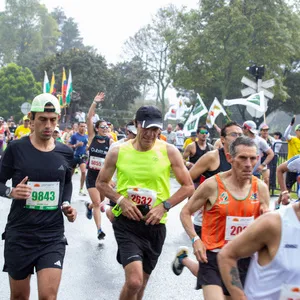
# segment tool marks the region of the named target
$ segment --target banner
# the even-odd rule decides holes
[[[216,97],[215,96],[213,103],[212,103],[210,108],[208,114],[206,121],[206,125],[210,128],[212,128],[214,124],[216,119],[221,112],[225,117],[227,115],[226,112]]]
[[[71,95],[73,90],[72,83],[72,77],[71,70],[69,70],[69,74],[67,86],[66,97],[66,101],[67,105],[69,105],[71,101]]]
[[[55,75],[53,71],[52,76],[50,88],[50,91],[49,92],[53,95],[57,94],[56,93],[56,88],[55,79]]]
[[[207,108],[204,103],[199,94],[197,94],[197,101],[184,125],[184,129],[183,130],[185,134],[185,135],[189,136],[191,132],[196,131],[197,131],[198,125],[200,118],[208,112]]]
[[[65,68],[63,67],[62,81],[61,92],[62,100],[64,106],[66,102],[67,84],[67,80],[66,77]]]
[[[43,93],[49,93],[50,91],[50,85],[49,80],[47,74],[46,70],[45,72],[44,70],[44,76],[43,89]]]
[[[267,108],[266,109],[264,97],[264,93],[262,90],[261,92],[254,94],[253,94],[247,98],[241,98],[229,100],[225,99],[223,102],[223,105],[226,106],[230,106],[240,104],[238,105],[243,105],[251,107],[260,112],[265,112]]]
[[[164,121],[168,120],[166,119],[176,120],[177,112],[177,106],[178,105],[174,104],[170,106],[168,112],[165,114]]]

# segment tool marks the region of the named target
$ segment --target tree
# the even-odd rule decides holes
[[[205,99],[213,99],[216,95],[219,99],[240,97],[241,79],[246,73],[245,69],[251,61],[257,64],[266,66],[266,73],[264,79],[275,77],[277,82],[275,90],[276,98],[271,102],[284,101],[288,98],[284,84],[285,80],[285,70],[290,68],[293,57],[299,57],[299,40],[300,19],[296,11],[291,9],[286,2],[280,0],[276,1],[245,1],[240,0],[224,1],[215,1],[203,0],[198,10],[178,14],[178,21],[181,29],[180,38],[177,43],[170,50],[170,55],[174,68],[171,77],[176,88],[192,89],[203,94]],[[241,114],[244,114],[244,107],[239,107]]]
[[[21,104],[25,102],[31,102],[36,95],[40,94],[42,89],[41,84],[36,82],[32,73],[28,68],[23,68],[13,63],[12,63],[0,69],[0,99],[1,103],[0,112],[1,116],[7,118],[13,114],[16,118],[16,119],[21,117],[22,114],[20,108]]]
[[[156,87],[156,105],[160,102],[162,106],[162,113],[165,114],[165,103],[166,105],[165,93],[171,82],[169,75],[170,69],[169,51],[171,43],[174,42],[175,37],[173,32],[175,32],[173,23],[176,10],[174,6],[170,6],[159,10],[152,21],[152,23],[142,28],[132,37],[127,40],[125,44],[125,51],[130,58],[137,57],[143,62],[144,68],[150,73],[150,83]]]

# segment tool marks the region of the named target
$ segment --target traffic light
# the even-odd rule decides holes
[[[265,68],[264,65],[258,66],[256,66],[255,64],[251,66],[246,68],[247,71],[256,78],[256,82],[258,79],[262,79],[262,76],[263,78],[265,72]]]

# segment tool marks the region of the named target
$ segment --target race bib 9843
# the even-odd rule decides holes
[[[59,182],[34,182],[30,181],[32,182],[28,182],[28,185],[32,188],[31,197],[26,200],[26,204],[25,207],[29,209],[42,210],[55,210],[58,208],[59,196]]]

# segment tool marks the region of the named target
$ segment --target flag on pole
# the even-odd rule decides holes
[[[229,100],[226,99],[223,101],[223,105],[226,106],[230,106],[239,104],[254,108],[256,110],[260,112],[264,112],[266,111],[266,107],[264,97],[264,93],[262,90],[261,92],[254,94],[251,95],[247,98],[241,98]]]
[[[71,70],[69,70],[68,83],[67,82],[66,98],[66,104],[69,105],[71,101],[71,94],[73,90],[72,83],[72,77]]]
[[[43,93],[49,93],[50,91],[50,85],[47,73],[48,72],[44,71],[44,76],[43,89]]]
[[[208,114],[206,121],[206,125],[210,128],[212,128],[214,124],[216,119],[221,112],[225,117],[227,115],[226,112],[216,97],[215,96],[213,103],[212,103],[210,108]]]
[[[176,120],[177,113],[177,109],[178,109],[176,104],[174,104],[170,105],[170,106],[167,113],[166,113],[164,117],[164,121],[168,120],[166,119]]]
[[[66,101],[67,85],[67,81],[66,76],[65,69],[63,66],[62,82],[61,93],[63,105],[65,105]]]
[[[53,95],[57,94],[56,93],[56,88],[55,79],[55,75],[53,71],[52,76],[50,88],[50,93]]]
[[[197,129],[200,118],[208,112],[207,108],[204,103],[199,94],[197,94],[197,101],[188,118],[184,125],[184,129],[183,129],[185,134],[189,136],[192,131],[197,131]]]

